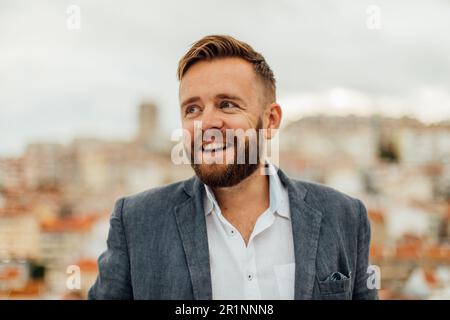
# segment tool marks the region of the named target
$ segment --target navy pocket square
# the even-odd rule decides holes
[[[351,283],[350,276],[351,278],[351,272],[349,272],[348,276],[342,273],[338,272],[334,272],[324,280],[318,282],[319,288],[321,293],[324,294],[337,293],[350,291]]]
[[[350,274],[347,276],[339,272],[335,272],[333,273],[326,279],[332,281],[336,281],[348,279],[350,278]]]

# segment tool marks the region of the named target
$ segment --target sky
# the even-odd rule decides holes
[[[77,136],[119,139],[128,139],[136,133],[137,109],[141,101],[154,101],[159,107],[161,128],[169,135],[172,130],[180,126],[176,69],[178,61],[193,42],[208,34],[228,34],[247,42],[264,55],[276,75],[279,101],[283,109],[286,123],[308,114],[363,114],[380,113],[392,116],[410,115],[428,123],[450,119],[450,0],[349,1],[345,0],[214,1],[210,0],[188,1],[98,1],[86,0],[50,1],[0,0],[0,156],[16,156],[22,152],[27,143],[38,141],[66,143]],[[79,28],[74,30],[72,5],[80,10]]]

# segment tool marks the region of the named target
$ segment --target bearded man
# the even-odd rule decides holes
[[[180,111],[182,126],[185,133],[184,146],[195,175],[190,179],[119,199],[111,216],[107,250],[98,258],[99,275],[89,294],[90,299],[352,299],[377,299],[377,289],[370,284],[369,262],[370,226],[365,207],[360,201],[323,185],[290,179],[264,155],[264,145],[259,137],[266,141],[273,139],[282,119],[282,108],[276,101],[275,76],[264,58],[249,45],[230,36],[212,35],[196,41],[180,61],[178,67]],[[239,131],[247,134],[233,134]]]

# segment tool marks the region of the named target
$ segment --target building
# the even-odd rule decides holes
[[[429,126],[431,127],[424,126],[419,128],[415,127],[411,128],[402,128],[398,133],[398,143],[399,157],[401,162],[407,164],[416,164],[441,163],[448,163],[450,156],[450,127],[445,127],[441,126],[437,127]]]
[[[38,218],[30,211],[19,209],[0,209],[0,259],[21,258],[20,259],[40,257],[40,249],[39,242],[40,228]]]
[[[137,135],[135,140],[139,145],[147,150],[155,152],[168,152],[168,147],[169,137],[165,136],[162,132],[159,124],[160,118],[159,120],[158,108],[154,103],[150,102],[143,102],[139,108],[138,121],[138,128]]]
[[[63,150],[63,146],[55,143],[33,143],[28,145],[24,157],[24,167],[25,183],[27,188],[34,189],[41,187],[57,187],[60,183],[60,178],[62,174],[61,159]]]
[[[17,158],[12,158],[0,159],[0,189],[12,189],[23,188],[25,183],[24,176],[24,162],[22,157]]]
[[[370,119],[353,116],[344,117],[312,116],[303,118],[290,124],[280,131],[280,150],[294,152],[302,154],[304,158],[313,161],[319,161],[324,164],[344,160],[349,161],[359,166],[367,166],[372,164],[376,161],[378,142],[376,132],[370,122]]]

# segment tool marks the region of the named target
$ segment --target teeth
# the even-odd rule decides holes
[[[224,143],[209,143],[211,144],[204,145],[203,148],[204,151],[211,151],[215,150],[222,149],[226,146],[225,145]]]

